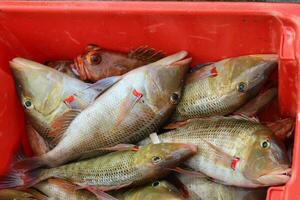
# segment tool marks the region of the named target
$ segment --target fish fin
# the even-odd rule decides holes
[[[189,195],[189,191],[187,187],[178,177],[174,176],[170,176],[166,177],[166,180],[174,185],[176,189],[177,188],[180,191],[182,195],[185,199],[189,199],[190,193]]]
[[[191,73],[195,72],[196,71],[201,69],[206,66],[211,65],[214,63],[212,62],[207,62],[209,63],[198,64],[195,66],[191,67],[190,72]]]
[[[27,192],[31,194],[33,199],[34,196],[34,199],[39,200],[50,200],[50,198],[43,194],[39,191],[35,189],[31,188],[29,188],[25,190]]]
[[[254,116],[269,103],[276,97],[277,93],[277,88],[271,88],[259,94],[254,98],[240,108],[232,114],[242,114],[249,117]]]
[[[128,57],[134,59],[140,60],[145,62],[147,63],[151,63],[156,61],[166,56],[161,52],[163,51],[158,51],[154,49],[147,46],[141,46],[141,47],[134,49],[130,50],[128,54]]]
[[[97,187],[95,186],[87,186],[83,188],[91,192],[96,196],[98,200],[119,200],[114,197],[103,191]]]
[[[27,172],[23,172],[13,169],[8,173],[8,174],[3,177],[0,178],[0,189],[9,188],[16,188],[14,187],[21,188],[26,188],[31,186],[37,183],[38,178],[41,172],[41,170],[35,170]]]
[[[166,130],[172,129],[176,129],[180,127],[182,127],[189,123],[190,121],[191,120],[187,120],[183,121],[179,121],[171,123],[163,127],[163,129],[168,129]]]
[[[259,119],[256,117],[252,117],[245,115],[241,113],[240,114],[232,115],[231,115],[226,118],[231,118],[241,120],[245,120],[254,122],[259,123]]]
[[[221,149],[209,142],[204,139],[202,139],[203,142],[207,144],[210,149],[209,153],[213,153],[216,157],[216,162],[221,164],[226,167],[232,168],[232,162],[237,158],[233,156],[232,156],[225,152]],[[237,164],[236,162],[235,164]]]
[[[169,169],[178,173],[190,176],[199,177],[206,177],[208,176],[200,172],[191,170],[188,170],[178,167],[174,168],[171,168]]]
[[[75,191],[77,189],[77,185],[74,184],[65,180],[61,179],[53,178],[51,178],[47,180],[48,182],[49,183],[54,184],[69,191]]]
[[[121,105],[120,112],[120,113],[116,121],[115,127],[117,127],[123,122],[126,117],[132,110],[136,104],[140,101],[144,94],[135,89],[133,89],[131,93],[125,98]]]
[[[70,110],[64,113],[54,121],[53,122],[51,125],[51,130],[48,135],[49,135],[50,138],[52,138],[54,139],[50,142],[55,145],[62,139],[64,133],[74,119],[81,111],[82,110]]]
[[[205,66],[200,69],[193,72],[189,74],[188,75],[186,79],[186,84],[194,83],[196,81],[205,79],[211,77],[216,77],[218,74],[217,68],[213,65],[209,65]]]
[[[101,49],[102,48],[95,44],[87,44],[85,48],[86,51],[96,51]]]
[[[120,185],[110,186],[95,186],[85,185],[81,183],[74,183],[76,184],[80,187],[77,187],[77,189],[86,189],[90,191],[89,189],[92,189],[89,187],[93,187],[93,190],[97,190],[103,192],[113,190],[117,190],[131,185],[133,183],[131,182],[128,183]]]
[[[86,89],[93,89],[99,92],[99,96],[100,95],[116,83],[121,80],[122,76],[113,76],[109,77],[99,80],[98,81],[94,83],[89,85]]]
[[[13,161],[13,163],[16,163],[25,159],[26,157],[22,148],[21,146],[16,152],[14,155],[15,155]]]
[[[158,133],[151,133],[149,136],[153,144],[157,144],[161,143],[161,141],[157,134]]]
[[[126,151],[130,150],[133,151],[137,151],[139,150],[139,146],[131,144],[117,144],[116,146],[110,147],[100,148],[96,150],[105,151]]]
[[[30,157],[32,158],[27,158],[18,162],[15,163],[13,167],[14,167],[14,169],[24,172],[35,169],[41,167],[45,164],[41,158],[42,157]]]
[[[50,147],[47,141],[38,133],[34,127],[28,124],[26,126],[27,137],[28,135],[30,145],[33,152],[35,156],[38,156],[47,153],[50,149]],[[24,158],[22,160],[26,158],[24,156]]]

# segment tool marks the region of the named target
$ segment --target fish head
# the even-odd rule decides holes
[[[275,55],[265,55],[260,55],[243,56],[239,57],[225,60],[215,64],[217,72],[217,76],[212,78],[211,80],[214,84],[216,91],[226,94],[238,99],[244,100],[257,94],[262,86],[266,81],[273,70],[276,66],[278,57]]]
[[[286,149],[283,143],[276,138],[270,130],[265,129],[257,132],[257,136],[254,141],[249,152],[247,160],[243,172],[246,177],[256,183],[262,186],[266,186],[284,184],[289,180],[291,171],[290,164],[287,153]]]
[[[21,100],[21,102],[26,112],[33,115],[37,114],[46,115],[50,114],[54,109],[58,107],[61,102],[61,98],[63,90],[62,77],[57,74],[60,73],[55,70],[41,64],[26,59],[20,58],[15,58],[10,62],[10,66],[13,72],[17,87],[17,92]]]
[[[182,162],[189,158],[197,153],[197,146],[192,144],[168,143],[160,143],[158,144],[150,144],[142,147],[137,153],[135,157],[135,161],[134,162],[143,173],[145,177],[146,176],[150,178],[154,178],[156,176],[161,176],[165,174]]]
[[[110,51],[103,49],[96,45],[91,44],[86,46],[86,52],[78,56],[74,59],[74,63],[71,67],[72,71],[83,80],[95,81],[111,76],[116,76],[121,75],[127,72],[134,67],[134,60],[127,57],[127,56],[117,52]]]
[[[144,84],[146,95],[147,101],[152,107],[156,107],[160,110],[165,107],[175,107],[179,103],[181,96],[181,92],[184,81],[185,75],[188,69],[189,65],[191,61],[191,58],[183,59],[187,54],[184,50],[175,54],[169,56],[147,66],[147,71],[145,74],[145,86]]]

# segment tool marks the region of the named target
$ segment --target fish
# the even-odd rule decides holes
[[[70,66],[74,64],[73,60],[50,60],[45,62],[44,61],[44,66],[45,65],[54,69],[58,70],[58,71],[66,74],[73,78],[79,79],[77,78],[79,78],[77,74],[71,69],[74,69]]]
[[[84,110],[66,127],[65,123],[69,124],[68,118],[56,125],[63,128],[57,130],[56,136],[61,138],[59,143],[50,151],[40,156],[27,159],[15,164],[16,169],[26,170],[42,166],[46,166],[55,167],[70,161],[77,159],[82,159],[94,156],[105,152],[106,148],[113,147],[119,144],[133,144],[148,136],[151,133],[156,131],[170,116],[174,110],[180,98],[182,85],[183,85],[185,74],[187,72],[191,58],[184,59],[187,55],[187,51],[181,51],[156,62],[131,71],[125,75],[116,83],[100,96],[89,106]]]
[[[273,100],[277,95],[277,88],[271,88],[267,90],[260,93],[254,98],[249,101],[233,113],[233,115],[244,115],[250,117],[256,116],[259,112],[261,110]]]
[[[131,70],[156,61],[161,59],[166,56],[160,51],[156,51],[155,49],[144,46],[134,49],[130,50],[128,54],[120,52],[104,49],[98,46],[99,45],[90,44],[86,46],[86,52],[77,56],[74,60],[74,64],[70,66],[72,70],[81,80],[86,81],[94,82],[110,76],[119,76],[124,74]]]
[[[291,118],[285,118],[270,122],[262,122],[267,126],[273,131],[275,135],[279,140],[284,141],[288,140],[292,135],[294,131],[295,123],[295,119]]]
[[[84,189],[80,189],[75,185],[65,180],[61,179],[56,179],[52,178],[45,181],[39,183],[33,186],[36,189],[40,191],[49,197],[49,199],[68,200],[96,200],[98,199],[96,195],[95,195],[91,192]]]
[[[144,199],[151,200],[185,200],[185,199],[177,188],[168,182],[163,180],[159,181],[155,181],[149,184],[131,189],[125,192],[119,192],[118,194],[114,194],[113,196],[120,200],[146,200]]]
[[[177,143],[183,143],[194,144],[198,146],[198,153],[190,159],[184,163],[189,168],[198,176],[211,177],[216,181],[223,184],[249,188],[263,187],[284,184],[290,179],[291,170],[286,149],[283,143],[277,139],[271,130],[267,127],[257,122],[237,117],[216,117],[192,119],[167,125],[165,129],[173,129],[161,134],[157,136],[160,142]],[[151,143],[151,139],[145,139],[138,143],[140,145]]]
[[[0,180],[0,188],[9,188],[14,187],[25,188],[30,187],[40,182],[50,178],[58,178],[67,180],[79,186],[83,189],[92,190],[94,194],[98,194],[102,195],[105,192],[138,185],[145,184],[162,178],[170,173],[170,169],[177,167],[181,163],[197,153],[197,146],[192,144],[169,143],[165,143],[161,144],[150,144],[136,149],[120,150],[107,154],[93,158],[75,162],[53,168],[45,169],[38,169],[26,172],[22,171],[13,170],[5,177]]]
[[[49,145],[38,132],[34,129],[30,123],[26,123],[26,128],[27,136],[28,136],[31,149],[34,155],[37,156],[42,155],[48,152],[50,149]]]
[[[0,192],[0,199],[3,200],[48,200],[48,198],[43,195],[39,193],[35,193],[35,195],[27,191],[18,190],[14,189],[1,189]]]
[[[118,81],[121,77],[111,77],[92,84],[85,83],[80,80],[70,77],[56,70],[36,62],[18,57],[11,60],[9,63],[12,70],[16,85],[17,92],[23,106],[27,119],[34,129],[46,140],[52,149],[58,142],[54,140],[53,132],[58,128],[57,125],[62,119],[67,118],[71,121],[85,108],[90,104],[101,94],[107,89]]]
[[[257,94],[263,85],[267,80],[271,72],[277,67],[278,55],[262,55],[252,55],[230,58],[211,64],[205,66],[201,66],[200,69],[194,71],[188,74],[186,80],[181,99],[172,117],[172,121],[180,121],[192,118],[196,118],[230,114],[236,110]]]
[[[256,189],[248,188],[244,188],[229,186],[214,182],[204,177],[196,177],[179,174],[177,177],[188,189],[190,196],[189,200],[245,200],[265,200],[266,198],[267,188],[254,188]]]

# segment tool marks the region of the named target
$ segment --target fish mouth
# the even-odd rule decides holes
[[[287,169],[275,170],[267,174],[261,176],[256,180],[260,183],[267,186],[274,185],[278,185],[287,183],[290,178],[291,178],[291,175],[292,169],[290,168]]]
[[[73,73],[77,75],[77,76],[81,78],[80,79],[85,81],[86,80],[88,79],[89,75],[89,74],[86,68],[85,67],[83,59],[81,55],[80,55],[78,56],[74,59],[74,64],[72,65],[70,65],[70,67]]]

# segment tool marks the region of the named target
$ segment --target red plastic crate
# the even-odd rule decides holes
[[[300,111],[298,93],[300,89],[298,79],[300,56],[300,4],[239,3],[153,2],[29,2],[2,2],[0,4],[0,143],[0,174],[4,174],[21,140],[26,144],[24,135],[24,118],[22,108],[17,98],[12,77],[7,62],[15,56],[20,56],[38,61],[72,58],[83,50],[86,44],[91,43],[99,44],[101,47],[124,51],[144,44],[171,53],[184,49],[189,51],[195,63],[200,63],[219,60],[223,58],[248,54],[267,53],[276,53],[280,55],[279,72],[279,103],[282,115],[296,117],[296,124],[295,141],[293,155],[292,178],[285,186],[269,188],[267,200],[295,200],[300,199],[300,146],[299,129]]]

